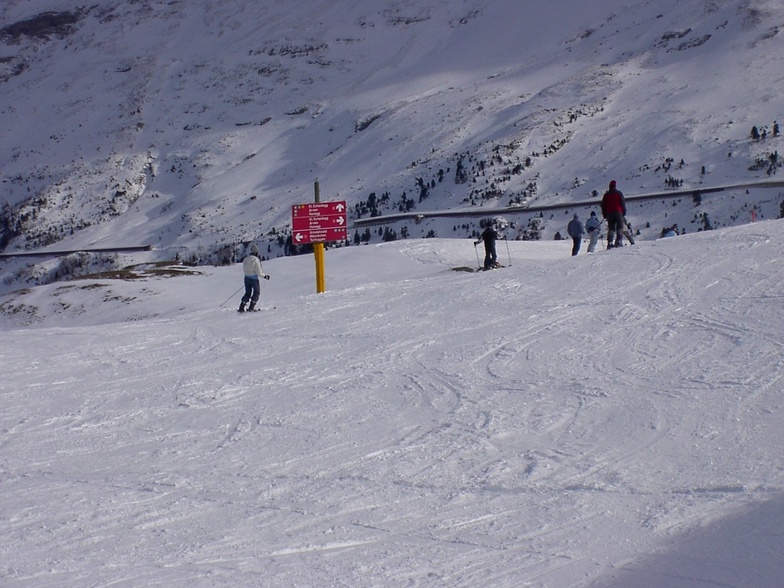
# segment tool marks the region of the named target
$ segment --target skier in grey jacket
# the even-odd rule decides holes
[[[241,300],[238,312],[245,312],[245,305],[250,302],[248,311],[254,311],[255,307],[260,295],[260,279],[265,279],[269,280],[271,277],[263,272],[259,257],[259,250],[256,244],[253,244],[250,249],[250,254],[243,259],[243,265],[245,293]]]
[[[576,256],[579,252],[583,236],[585,232],[583,224],[580,220],[577,213],[575,213],[572,220],[568,224],[567,231],[573,241],[572,256]]]

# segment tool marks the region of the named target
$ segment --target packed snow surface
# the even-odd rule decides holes
[[[263,263],[272,280],[264,282],[259,314],[237,314],[241,266],[184,268],[180,276],[146,274],[129,280],[96,278],[42,286],[2,297],[0,399],[0,583],[4,587],[158,586],[365,587],[735,587],[776,588],[784,585],[784,311],[784,234],[781,220],[663,239],[572,258],[566,241],[499,242],[500,270],[469,273],[481,255],[469,239],[409,240],[326,252],[327,292],[316,295],[313,256],[282,258]]]

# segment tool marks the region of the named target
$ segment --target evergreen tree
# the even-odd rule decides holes
[[[463,157],[461,156],[457,163],[454,182],[457,184],[465,184],[468,180],[468,175],[463,163]]]

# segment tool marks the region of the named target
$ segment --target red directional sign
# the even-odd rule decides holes
[[[347,208],[345,200],[332,202],[301,204],[292,206],[292,237],[294,244],[303,244],[347,240]]]

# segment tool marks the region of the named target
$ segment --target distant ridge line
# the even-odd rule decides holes
[[[108,253],[113,252],[117,253],[128,252],[151,251],[153,249],[152,245],[145,245],[141,246],[110,247],[102,248],[83,248],[71,250],[52,250],[25,251],[6,253],[0,253],[0,259],[19,257],[56,257],[68,255],[81,252],[86,253]]]

